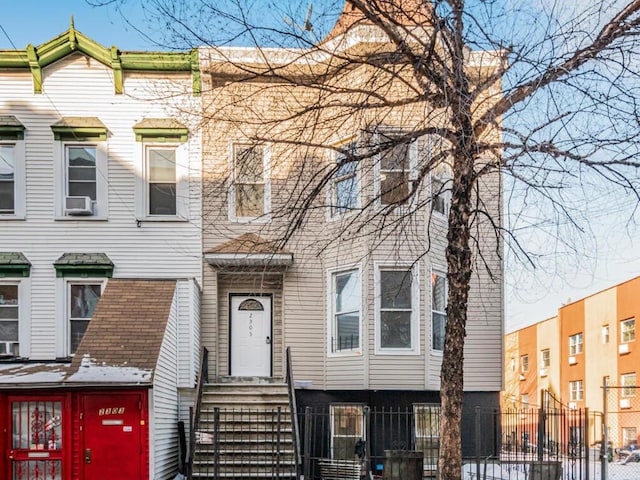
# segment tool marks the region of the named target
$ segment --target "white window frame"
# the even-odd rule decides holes
[[[569,381],[569,385],[570,401],[582,401],[584,397],[584,387],[583,380],[577,380],[573,381]]]
[[[362,283],[362,273],[360,265],[353,265],[343,267],[327,269],[327,311],[328,315],[327,320],[327,330],[328,334],[327,343],[327,355],[330,357],[337,357],[355,355],[361,355],[363,350],[363,317],[362,313],[363,309],[362,300],[363,300]],[[353,349],[337,350],[333,348],[333,339],[336,328],[335,318],[337,314],[335,309],[336,301],[336,295],[335,280],[337,276],[354,272],[357,276],[359,296],[359,334],[358,345]]]
[[[432,218],[436,218],[445,223],[449,214],[451,199],[451,189],[448,184],[452,179],[451,166],[449,163],[442,161],[443,162],[432,166],[430,174],[430,187],[431,209]],[[426,137],[427,149],[426,155],[430,160],[444,148],[445,140],[441,137],[434,135],[430,135]],[[444,212],[440,212],[434,208],[435,205],[434,201],[438,190],[434,185],[434,180],[442,184],[442,191],[438,196],[444,201]]]
[[[569,336],[569,355],[572,356],[584,353],[583,352],[583,340],[584,340],[582,331],[573,335]]]
[[[602,343],[607,345],[610,341],[610,328],[609,324],[606,324],[602,326]]]
[[[229,180],[228,201],[228,217],[230,221],[241,223],[268,223],[271,219],[271,176],[270,167],[271,163],[270,156],[270,145],[261,143],[257,144],[248,140],[235,140],[228,143],[228,161],[230,176]],[[262,148],[263,158],[263,183],[264,187],[263,202],[263,211],[262,215],[255,217],[244,217],[236,215],[236,210],[235,149],[236,146],[253,146],[257,146]]]
[[[154,141],[150,139],[136,143],[136,217],[137,221],[154,222],[173,222],[188,221],[190,217],[190,189],[189,176],[190,172],[189,161],[189,151],[188,142],[170,142]],[[176,165],[176,215],[150,215],[149,210],[149,167],[148,152],[152,149],[174,149]]]
[[[621,332],[620,340],[622,344],[630,343],[635,341],[635,318],[630,318],[620,322]]]
[[[26,182],[25,145],[24,140],[0,140],[0,145],[13,147],[14,163],[13,167],[14,171],[13,179],[14,185],[14,209],[13,213],[0,213],[0,220],[20,220],[25,218],[26,206]]]
[[[66,358],[74,355],[71,351],[71,323],[70,318],[69,303],[71,292],[71,285],[83,285],[87,284],[96,285],[101,285],[101,296],[103,295],[108,279],[103,277],[94,277],[90,276],[84,277],[68,277],[57,278],[57,296],[58,300],[57,304],[58,318],[56,331],[58,336],[56,342],[56,355],[60,358]]]
[[[521,373],[527,373],[529,370],[529,356],[528,354],[525,354],[521,355],[520,360]]]
[[[361,179],[361,162],[353,161],[356,163],[354,171],[345,175],[337,176],[338,170],[331,179],[327,195],[327,203],[329,207],[327,214],[328,221],[346,217],[355,213],[361,208],[361,198],[360,193],[362,188]],[[338,211],[337,184],[351,178],[355,178],[355,187],[357,194],[355,198],[355,205],[346,207],[343,211]],[[358,138],[353,136],[338,142],[334,146],[335,149],[346,148],[353,145],[356,152],[359,146]],[[345,155],[335,150],[330,152],[332,164],[337,164]]]
[[[381,196],[381,176],[382,170],[381,166],[382,156],[382,152],[378,151],[374,158],[374,196],[376,208],[381,209],[388,208],[390,204],[383,204]],[[416,180],[416,172],[418,153],[418,140],[414,139],[408,146],[409,168],[407,179],[409,191],[412,187],[412,182]],[[375,148],[380,149],[382,135],[389,137],[403,136],[407,132],[401,129],[389,129],[385,128],[379,130],[374,136],[374,140]],[[409,202],[402,204],[396,204],[395,209],[402,213],[408,207],[415,204],[417,199],[417,195],[415,195]]]
[[[551,353],[550,349],[546,348],[548,349],[542,349],[540,352],[540,358],[541,368],[546,369],[550,367],[551,363]]]
[[[331,458],[334,458],[335,451],[334,450],[334,440],[336,437],[349,438],[354,438],[354,445],[360,438],[366,442],[367,438],[366,425],[364,421],[364,411],[365,405],[360,403],[336,403],[334,404],[330,404],[330,452]],[[341,414],[337,413],[336,410],[341,408],[347,408],[351,409],[355,408],[360,410],[359,414],[360,422],[359,428],[362,435],[335,435],[335,423],[336,415],[340,416]]]
[[[630,445],[633,444],[637,445],[638,436],[637,435],[637,427],[621,427],[622,447],[625,448]]]
[[[418,446],[421,440],[426,440],[433,443],[428,452],[423,449],[423,465],[425,470],[434,470],[437,466],[439,446],[440,446],[441,431],[440,420],[441,406],[438,404],[424,404],[413,404],[414,424],[414,430],[416,449],[419,450]],[[435,426],[435,434],[432,429],[428,434],[426,433],[429,428]],[[424,426],[428,426],[424,431],[420,428]],[[424,421],[419,421],[421,415]],[[433,454],[435,449],[435,455]]]
[[[375,324],[375,347],[374,351],[376,355],[420,355],[420,330],[419,319],[420,305],[419,264],[375,262],[374,266],[375,302],[374,322]],[[382,348],[381,345],[381,273],[379,273],[384,270],[391,271],[410,271],[412,284],[411,289],[411,300],[412,304],[411,313],[411,348]]]
[[[621,378],[620,384],[622,388],[621,396],[626,398],[635,397],[636,391],[636,372],[629,372],[631,373],[622,374],[620,378]]]
[[[83,221],[106,220],[108,216],[108,150],[107,141],[84,141],[56,140],[56,147],[54,150],[54,168],[57,181],[57,188],[55,188],[55,220]],[[68,147],[93,147],[96,151],[96,199],[92,204],[92,215],[68,215],[65,211],[65,197],[67,196],[68,184]]]
[[[442,356],[444,349],[444,335],[443,338],[443,349],[436,349],[433,342],[434,324],[434,314],[444,315],[444,330],[443,334],[446,334],[446,322],[447,318],[446,309],[448,305],[448,279],[444,269],[436,268],[431,268],[431,279],[434,275],[443,277],[445,281],[445,311],[439,311],[434,309],[433,302],[433,281],[430,285],[430,302],[431,306],[430,325],[430,331],[431,333],[429,341],[431,346],[431,352]]]
[[[17,285],[18,289],[18,344],[20,358],[28,358],[31,356],[30,347],[31,316],[30,313],[30,279],[22,277],[4,277],[0,279],[0,285]]]
[[[522,394],[521,397],[521,404],[524,406],[528,406],[529,404],[529,394]]]

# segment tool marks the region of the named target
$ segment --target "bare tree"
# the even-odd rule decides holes
[[[441,384],[442,412],[439,468],[442,480],[461,479],[461,418],[463,391],[463,359],[468,311],[470,283],[475,270],[492,265],[487,255],[500,256],[504,238],[525,261],[536,262],[518,238],[519,227],[568,224],[581,228],[575,216],[594,192],[613,187],[638,201],[638,133],[640,2],[576,2],[575,6],[540,0],[514,10],[511,2],[493,0],[469,3],[459,0],[348,0],[336,27],[322,34],[321,24],[333,22],[342,5],[315,4],[312,17],[288,4],[195,1],[143,1],[150,18],[165,29],[165,44],[210,45],[204,64],[212,77],[210,103],[204,107],[203,118],[221,132],[233,132],[256,143],[268,143],[296,157],[288,167],[288,199],[272,209],[271,216],[281,219],[278,239],[287,243],[323,209],[340,208],[326,192],[335,176],[347,173],[354,162],[368,169],[379,168],[388,150],[411,147],[420,139],[429,138],[429,154],[420,156],[409,181],[390,180],[367,197],[341,225],[335,240],[375,234],[380,240],[401,234],[421,216],[426,218],[443,193],[450,195],[446,251],[449,289]],[[505,229],[500,214],[500,198],[491,198],[486,182],[504,175],[509,201],[520,206],[535,203],[546,218],[517,217]],[[335,39],[361,26],[375,26],[377,34],[367,31],[372,48],[353,51]],[[380,142],[362,142],[367,148],[335,143],[335,131],[362,131],[365,137],[379,136]],[[236,56],[233,45],[252,45],[252,56]],[[335,151],[336,163],[309,161],[322,157],[327,149]],[[555,246],[572,243],[557,229]],[[411,125],[411,129],[380,129],[400,124]],[[441,179],[432,192],[430,179],[435,175]],[[428,251],[417,249],[416,258]],[[362,72],[354,82],[354,70]]]

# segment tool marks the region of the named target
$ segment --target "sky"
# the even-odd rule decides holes
[[[584,208],[585,217],[589,220],[591,231],[577,242],[577,248],[572,257],[560,256],[547,258],[535,269],[526,267],[526,263],[509,260],[506,265],[505,328],[510,331],[553,316],[561,305],[584,297],[634,277],[640,274],[640,232],[632,220],[639,217],[633,208],[634,199],[612,196],[601,200],[597,209],[585,203]],[[0,18],[0,49],[24,48],[30,43],[36,46],[49,40],[68,29],[73,14],[76,29],[107,47],[115,45],[122,50],[155,50],[159,48],[152,40],[143,36],[131,25],[142,26],[142,30],[151,31],[155,27],[146,22],[137,0],[126,0],[120,3],[122,9],[119,13],[113,6],[95,7],[82,0],[5,0]],[[544,241],[533,235],[528,237],[531,242]],[[307,1],[293,3],[304,4],[301,8],[306,12]],[[276,17],[282,12],[276,9]]]

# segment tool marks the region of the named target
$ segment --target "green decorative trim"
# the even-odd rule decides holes
[[[2,264],[0,267],[0,278],[17,277],[29,277],[31,265],[25,264]]]
[[[0,140],[24,140],[24,126],[12,126],[0,125]]]
[[[85,278],[96,277],[112,278],[114,264],[105,253],[65,253],[53,263],[56,270],[56,277],[62,277],[73,276]]]
[[[107,127],[96,117],[65,117],[51,126],[54,135],[54,139],[58,141],[106,141],[107,137]]]
[[[113,265],[54,265],[56,270],[56,277],[60,278],[74,276],[72,277],[91,278],[89,277],[98,278],[112,278],[113,270]]]
[[[187,141],[188,137],[188,129],[156,128],[134,128],[137,142],[151,141],[162,143],[172,143],[176,142],[183,143]]]
[[[9,68],[30,69],[34,83],[34,93],[42,94],[42,69],[74,52],[80,52],[96,60],[114,70],[114,89],[116,94],[123,94],[123,70],[146,71],[163,71],[191,73],[193,94],[199,96],[201,92],[201,81],[198,60],[197,50],[193,49],[189,52],[121,52],[114,46],[108,48],[98,43],[76,30],[72,18],[69,29],[56,37],[36,47],[29,44],[25,50],[10,50],[0,51],[0,68]]]

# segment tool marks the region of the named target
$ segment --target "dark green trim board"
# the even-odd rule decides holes
[[[25,256],[20,252],[0,252],[0,278],[13,277],[29,277],[30,273],[31,264]]]
[[[132,127],[135,133],[137,142],[151,141],[156,142],[174,143],[176,142],[183,143],[187,141],[189,132],[186,126],[174,119],[168,118],[145,118]]]
[[[51,126],[54,135],[54,139],[58,141],[105,141],[107,138],[107,127],[96,117],[65,117]]]
[[[80,277],[84,278],[97,277],[112,278],[114,264],[105,253],[65,253],[53,263],[56,270],[56,277]]]
[[[42,68],[47,66],[75,52],[79,52],[100,62],[113,70],[114,74],[114,89],[116,94],[122,94],[124,90],[124,71],[181,72],[190,73],[192,77],[192,93],[196,96],[201,95],[201,78],[199,68],[197,48],[186,52],[131,52],[121,51],[115,46],[108,48],[96,42],[75,29],[72,16],[69,29],[56,37],[36,47],[30,44],[23,50],[0,50],[0,68],[9,69],[30,69],[33,79],[35,94],[42,94]]]
[[[0,116],[0,140],[24,140],[24,131],[25,127],[19,121],[15,116],[9,115]]]

